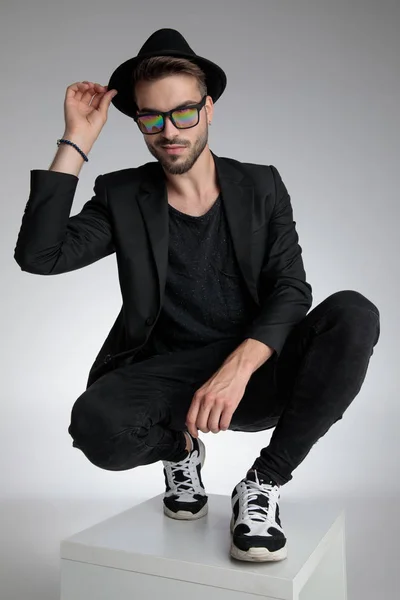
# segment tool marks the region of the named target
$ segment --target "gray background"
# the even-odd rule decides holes
[[[400,6],[396,1],[202,1],[134,2],[125,0],[55,3],[2,0],[0,21],[2,213],[0,242],[3,279],[2,310],[2,405],[0,423],[1,530],[0,599],[53,600],[58,597],[59,540],[165,490],[161,463],[125,472],[110,472],[94,467],[72,444],[67,431],[72,403],[84,391],[88,371],[121,306],[115,255],[64,276],[42,277],[21,272],[12,255],[29,191],[31,169],[48,169],[57,149],[56,140],[64,132],[63,103],[67,85],[85,79],[106,84],[111,73],[122,61],[135,55],[150,33],[163,26],[180,30],[196,52],[222,65],[229,79],[225,93],[216,104],[209,145],[217,155],[277,166],[291,195],[307,276],[313,287],[314,307],[330,294],[343,289],[355,289],[375,302],[381,313],[381,334],[363,386],[344,418],[321,439],[282,491],[282,499],[333,496],[347,508],[349,599],[395,598],[395,575],[398,553],[399,450],[398,439],[399,406],[398,389],[399,320],[398,315],[398,227]],[[111,106],[107,123],[82,169],[71,215],[77,213],[92,194],[96,175],[153,161],[135,124]],[[208,452],[203,478],[208,492],[228,495],[269,439],[271,431],[253,434],[230,432],[203,436]]]

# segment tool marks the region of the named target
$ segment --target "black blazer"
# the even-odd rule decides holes
[[[32,170],[30,195],[25,208],[14,254],[14,258],[22,270],[33,274],[54,275],[79,269],[115,252],[122,298],[122,307],[89,372],[87,387],[105,373],[119,366],[125,357],[134,356],[147,340],[162,308],[168,261],[168,204],[164,173],[159,162],[152,162],[139,166],[99,175],[94,182],[94,195],[83,207],[80,213],[69,217],[79,177],[75,175],[46,170]],[[234,248],[240,269],[250,293],[260,310],[248,328],[246,337],[256,339],[273,348],[278,356],[289,333],[296,323],[303,319],[312,305],[312,289],[306,278],[289,195],[276,167],[246,163],[229,158],[219,157],[212,153]]]

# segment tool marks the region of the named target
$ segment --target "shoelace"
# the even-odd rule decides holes
[[[272,524],[276,523],[274,518],[277,500],[275,493],[279,488],[270,484],[259,484],[250,480],[246,480],[245,485],[247,489],[243,490],[241,494],[243,501],[243,514],[245,518],[249,518],[255,521],[263,522],[267,521]],[[267,505],[263,506],[257,503],[257,499],[260,494],[267,497]]]
[[[172,475],[177,492],[185,492],[192,491],[194,494],[197,491],[195,487],[192,482],[192,475],[190,470],[191,462],[187,456],[185,459],[179,462],[175,463],[169,463],[171,467]],[[174,475],[175,471],[183,474],[184,480],[180,481],[175,481]]]

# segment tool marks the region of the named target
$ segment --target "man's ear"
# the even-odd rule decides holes
[[[208,123],[210,123],[212,121],[213,111],[213,102],[211,98],[212,97],[208,97],[205,105],[207,118]]]

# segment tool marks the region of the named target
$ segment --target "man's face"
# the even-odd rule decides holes
[[[190,129],[177,129],[168,117],[165,121],[165,127],[162,132],[151,135],[143,134],[145,142],[150,152],[161,164],[166,172],[175,175],[183,174],[190,170],[202,153],[208,142],[208,120],[212,115],[212,99],[207,96],[206,105],[200,110],[199,123]],[[140,112],[167,111],[186,104],[196,104],[202,100],[196,79],[192,76],[183,74],[168,76],[154,82],[139,81],[136,85],[136,103]],[[167,145],[181,145],[185,148],[177,154],[168,153],[164,147]]]

